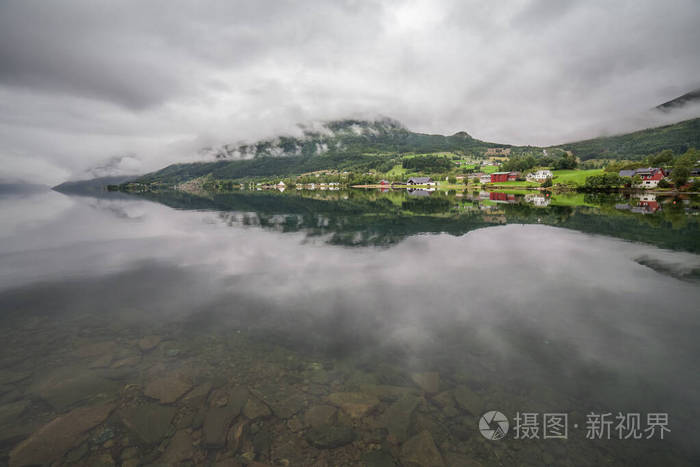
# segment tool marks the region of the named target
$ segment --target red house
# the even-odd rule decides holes
[[[514,181],[517,179],[520,174],[519,172],[495,172],[491,174],[491,183],[501,182]]]
[[[505,182],[508,181],[508,176],[510,172],[495,172],[491,174],[491,183],[501,182]]]
[[[638,169],[636,174],[640,176],[642,180],[642,185],[656,187],[659,181],[663,179],[665,175],[663,170],[659,168],[648,168],[646,169]]]
[[[641,179],[641,181],[637,187],[652,188],[658,186],[659,181],[663,179],[666,175],[663,169],[650,167],[648,168],[642,168],[631,170],[621,170],[618,175],[625,177],[633,177],[637,174]]]

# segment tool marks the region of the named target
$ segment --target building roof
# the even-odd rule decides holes
[[[408,180],[408,182],[412,182],[416,184],[423,184],[431,182],[433,180],[429,177],[413,177]]]
[[[632,177],[636,175],[653,175],[657,173],[657,172],[662,169],[658,168],[646,167],[648,168],[640,168],[629,170],[619,170],[619,176],[628,177]]]

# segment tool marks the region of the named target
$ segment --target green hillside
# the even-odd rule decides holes
[[[450,136],[434,135],[411,132],[393,120],[386,119],[373,122],[354,120],[346,120],[327,123],[321,131],[306,130],[301,138],[283,137],[262,141],[253,145],[227,146],[215,150],[208,148],[218,161],[206,163],[174,164],[159,171],[148,174],[138,179],[137,183],[159,183],[170,185],[210,174],[215,179],[236,179],[262,177],[283,177],[321,170],[336,170],[362,173],[371,170],[386,172],[401,164],[405,157],[438,153],[450,153],[456,156],[475,157],[484,153],[488,147],[504,146],[478,140],[463,131]],[[242,160],[238,157],[248,157]]]
[[[323,170],[352,173],[356,177],[371,171],[382,174],[405,175],[409,173],[445,174],[454,172],[458,166],[450,160],[463,159],[459,174],[472,165],[466,161],[483,157],[489,147],[511,147],[511,160],[502,166],[502,170],[524,170],[537,166],[549,166],[560,169],[573,168],[576,164],[574,158],[566,155],[565,150],[570,151],[582,161],[593,159],[628,159],[637,160],[665,149],[681,154],[691,147],[700,147],[700,118],[661,127],[615,136],[603,137],[551,147],[545,154],[542,148],[529,146],[519,147],[481,141],[462,131],[450,136],[422,134],[410,131],[394,120],[384,119],[375,121],[345,120],[326,123],[321,127],[303,129],[301,137],[279,137],[248,145],[226,145],[219,148],[207,148],[203,151],[214,158],[213,162],[174,164],[163,169],[143,176],[134,181],[141,184],[170,186],[201,177],[217,180],[239,181],[244,180],[286,178]]]
[[[583,161],[591,159],[640,159],[650,154],[656,153],[665,149],[670,149],[676,154],[684,153],[690,147],[700,147],[700,117],[674,124],[634,132],[628,134],[597,138],[556,146],[572,152]]]

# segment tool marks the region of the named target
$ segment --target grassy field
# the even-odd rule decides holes
[[[394,177],[399,178],[405,175],[407,172],[405,168],[403,168],[401,164],[395,164],[390,171],[386,173],[386,176],[390,178]]]
[[[603,169],[592,169],[590,170],[565,170],[553,171],[553,184],[559,184],[576,185],[580,186],[584,184],[586,177],[594,175],[599,175],[603,173]]]
[[[499,168],[498,166],[482,166],[481,171],[481,172],[486,173],[490,173],[497,172]]]
[[[595,206],[595,204],[588,203],[584,201],[585,195],[582,193],[568,193],[566,194],[555,194],[551,196],[551,205],[560,206]]]

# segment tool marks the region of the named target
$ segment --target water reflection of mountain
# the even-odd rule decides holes
[[[540,193],[524,195],[492,192],[472,193],[417,192],[393,191],[387,192],[354,190],[327,192],[296,192],[292,190],[283,193],[272,191],[213,193],[199,196],[175,191],[143,193],[138,195],[177,209],[221,211],[221,219],[230,224],[252,225],[284,232],[304,232],[310,236],[328,236],[327,241],[333,244],[353,246],[388,245],[394,244],[409,236],[426,233],[444,233],[462,235],[472,230],[508,223],[532,224],[539,223],[652,244],[664,248],[700,253],[700,227],[697,215],[697,200],[654,200],[655,210],[652,215],[642,214],[634,209],[621,209],[621,205],[650,202],[636,198],[623,199],[619,196],[582,196],[551,198]]]

